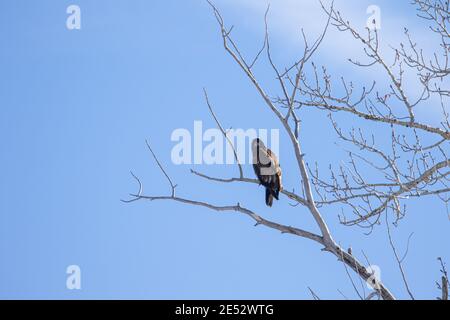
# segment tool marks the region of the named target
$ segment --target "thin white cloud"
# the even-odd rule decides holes
[[[216,0],[217,5],[228,10],[234,11],[238,17],[243,20],[243,24],[251,29],[257,35],[262,36],[263,30],[262,20],[268,5],[270,4],[269,26],[272,36],[283,43],[283,50],[289,51],[296,54],[303,45],[301,37],[301,29],[303,28],[309,40],[314,41],[321,33],[326,22],[327,17],[318,0]],[[388,62],[393,62],[394,54],[391,47],[399,47],[399,43],[405,41],[404,26],[409,29],[415,40],[425,48],[436,48],[436,43],[425,25],[416,22],[421,20],[411,20],[411,11],[406,15],[382,0],[379,6],[381,11],[381,29],[379,33],[382,51]],[[337,65],[342,65],[348,58],[361,59],[361,61],[368,61],[364,54],[362,44],[351,37],[349,33],[340,32],[335,27],[331,27],[320,50],[320,57]],[[334,0],[334,7],[357,29],[363,33],[367,22],[371,15],[366,11],[372,2],[367,0],[359,1],[350,1]],[[419,92],[421,87],[413,73],[405,78],[409,92]],[[368,82],[375,80],[380,83],[386,83],[386,76],[381,72],[374,72]],[[329,0],[323,0],[324,5],[329,6],[332,2]],[[440,112],[441,108],[437,106],[434,110]],[[411,10],[415,9],[411,5]]]
[[[267,7],[270,3],[270,12],[269,21],[271,33],[275,33],[278,38],[283,40],[290,46],[299,47],[303,45],[300,32],[303,28],[308,37],[313,40],[320,35],[326,22],[327,17],[318,0],[215,0],[221,7],[233,9],[246,20],[246,24],[251,26],[259,35],[262,31],[262,18]],[[394,45],[405,40],[403,36],[403,27],[408,25],[407,19],[398,12],[384,7],[380,5],[381,12],[382,28],[380,35],[385,45]],[[367,8],[373,4],[371,1],[350,1],[334,0],[334,7],[341,12],[344,17],[348,19],[355,28],[363,32],[367,21],[371,15],[367,13]],[[361,50],[361,44],[356,41],[351,41],[348,35],[331,28],[328,36],[324,44],[329,53],[335,56],[337,52],[347,55]],[[414,28],[414,35],[421,40],[426,40],[428,32],[421,32],[423,28],[415,28],[415,24],[409,23],[410,29]],[[327,7],[331,4],[330,0],[322,1]]]

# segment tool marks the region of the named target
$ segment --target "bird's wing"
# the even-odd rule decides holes
[[[260,181],[261,182],[262,182],[261,179],[261,171],[259,166],[256,162],[255,164],[253,164],[254,171],[256,175]]]
[[[279,161],[275,153],[273,153],[269,148],[267,151],[268,156],[271,158],[271,162],[273,163],[274,174],[276,175],[275,182],[276,180],[276,187],[280,192],[283,188],[282,183],[282,172],[281,168],[279,164]]]
[[[269,168],[261,167],[260,164],[255,164],[253,165],[255,173],[260,183],[261,184],[265,186],[269,186],[272,180],[272,175],[268,175],[266,172]]]

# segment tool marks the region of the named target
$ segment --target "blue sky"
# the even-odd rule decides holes
[[[340,298],[337,288],[353,299],[355,295],[342,265],[311,242],[255,227],[248,218],[232,213],[218,213],[168,202],[123,204],[119,201],[137,188],[128,171],[133,170],[143,181],[145,194],[169,193],[169,187],[145,147],[145,138],[149,140],[177,184],[179,195],[225,205],[240,202],[270,219],[316,231],[307,211],[300,208],[292,209],[285,198],[270,210],[263,203],[263,191],[255,186],[210,184],[190,175],[191,166],[174,166],[170,160],[172,130],[179,128],[193,129],[194,120],[202,120],[205,127],[215,127],[203,100],[202,88],[207,87],[216,111],[225,127],[242,128],[280,128],[242,73],[224,52],[216,23],[210,9],[204,1],[117,1],[32,1],[17,0],[0,3],[0,136],[2,177],[0,184],[0,298],[79,299],[115,298],[126,299],[309,299],[308,285],[322,298]],[[420,298],[433,298],[439,294],[434,282],[440,278],[437,256],[449,259],[449,219],[442,203],[430,198],[411,203],[412,209],[395,233],[395,239],[402,252],[410,233],[414,232],[405,269],[413,291]],[[302,48],[296,41],[300,25],[312,35],[325,20],[316,1],[272,1],[272,27],[276,62],[287,66]],[[384,228],[378,228],[370,238],[357,229],[350,229],[339,225],[335,208],[323,210],[335,238],[345,247],[350,245],[362,261],[362,248],[373,264],[380,266],[382,279],[398,298],[407,298]],[[262,40],[263,16],[266,1],[244,0],[219,0],[218,5],[227,21],[235,26],[236,37],[246,52],[256,52]],[[305,114],[303,147],[306,155],[324,167],[342,160],[343,151],[333,144],[335,137],[323,113]],[[379,75],[375,73],[361,74],[344,59],[350,53],[360,54],[350,40],[332,32],[316,59],[329,66],[332,71],[363,81]],[[400,37],[403,24],[420,29],[408,1],[378,1],[382,14],[382,37],[388,42]],[[335,1],[362,29],[367,18],[366,9],[373,1]],[[285,185],[291,188],[298,182],[297,172],[290,174],[288,168],[295,168],[291,151],[282,145],[280,154],[285,172]],[[73,264],[81,266],[82,290],[66,290],[66,267]],[[82,29],[69,31],[66,27],[66,8],[72,4],[80,5]],[[232,166],[194,166],[198,170],[226,177],[234,176],[238,170]],[[271,73],[258,67],[258,74],[268,89],[276,87]],[[439,114],[431,108],[417,111],[431,123],[439,122]],[[418,30],[416,34],[423,43],[430,41]],[[251,167],[245,166],[246,176],[254,176]]]

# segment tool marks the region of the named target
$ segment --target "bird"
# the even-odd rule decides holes
[[[283,190],[282,181],[282,173],[277,156],[269,149],[267,149],[262,140],[258,138],[252,141],[253,167],[260,184],[265,187],[265,201],[267,206],[272,207],[273,203],[273,199],[279,200],[279,193]]]

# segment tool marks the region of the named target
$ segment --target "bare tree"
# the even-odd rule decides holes
[[[403,269],[404,256],[400,256],[391,235],[392,218],[395,227],[406,214],[405,202],[410,198],[429,197],[434,196],[448,204],[450,161],[445,154],[450,138],[450,125],[446,105],[450,93],[446,79],[450,71],[449,62],[449,36],[447,26],[450,20],[448,2],[414,0],[419,19],[427,19],[432,26],[430,32],[440,40],[442,52],[436,52],[429,57],[416,44],[409,31],[405,30],[406,41],[393,49],[394,61],[389,63],[382,54],[377,30],[367,28],[363,34],[358,31],[332,6],[322,5],[327,21],[320,36],[311,43],[303,32],[303,54],[291,65],[280,69],[272,58],[268,22],[269,7],[265,15],[265,34],[264,43],[253,59],[246,59],[232,36],[232,28],[227,27],[221,14],[215,5],[207,0],[212,9],[220,30],[224,49],[247,77],[287,134],[301,178],[296,187],[302,194],[283,190],[283,195],[296,202],[295,208],[299,207],[309,212],[320,230],[318,234],[296,227],[287,226],[264,218],[253,210],[239,204],[220,206],[207,202],[178,197],[176,193],[176,186],[148,143],[146,143],[158,166],[165,176],[170,186],[170,193],[165,196],[148,196],[142,194],[141,180],[133,174],[139,185],[139,192],[131,194],[131,199],[124,202],[168,200],[218,211],[231,211],[247,215],[259,225],[297,236],[320,244],[323,251],[332,254],[343,263],[353,286],[361,299],[381,298],[387,300],[396,299],[388,287],[374,276],[373,272],[357,259],[350,249],[344,250],[334,238],[320,210],[326,206],[340,206],[340,222],[348,227],[357,226],[367,229],[369,234],[385,218],[390,243],[408,293],[414,299]],[[375,81],[357,89],[352,82],[345,78],[333,79],[325,67],[318,67],[312,60],[329,29],[333,27],[352,36],[363,47],[367,60],[363,62],[350,59],[352,63],[362,68],[380,68],[390,83],[387,91]],[[317,164],[312,167],[307,164],[302,148],[301,111],[310,108],[327,113],[338,138],[348,146],[349,165],[331,169],[328,177],[321,174]],[[192,170],[192,174],[208,181],[227,184],[234,183],[258,184],[258,180],[245,177],[235,149],[214,111],[205,89],[205,100],[213,119],[232,148],[238,164],[239,177],[228,179],[214,177]],[[342,114],[378,124],[383,132],[389,132],[390,139],[389,148],[378,147],[383,137],[365,133],[361,128],[352,128],[347,134],[336,118],[336,114]],[[443,119],[439,127],[422,122],[414,113],[418,105],[437,102],[441,105]],[[274,75],[280,91],[270,94],[264,89],[254,73],[254,66],[264,58]],[[413,72],[421,86],[420,94],[410,94],[404,80],[405,68]],[[355,272],[358,277],[372,286],[374,293],[364,297],[357,289],[349,270]],[[448,277],[442,261],[443,280],[437,287],[442,290],[442,299],[448,298]],[[368,168],[378,173],[378,181],[371,181],[366,173]],[[315,300],[317,295],[309,288]]]
[[[437,298],[440,300],[445,300],[447,301],[449,297],[449,287],[450,287],[448,274],[445,263],[443,261],[441,257],[438,258],[441,266],[440,270],[442,275],[441,279],[441,283],[437,282],[437,288],[442,291],[442,296]]]
[[[313,183],[321,200],[317,205],[342,204],[348,206],[353,217],[341,216],[341,222],[349,226],[357,225],[371,230],[380,220],[383,213],[392,212],[397,222],[406,215],[406,207],[401,203],[405,200],[416,197],[436,196],[447,204],[449,191],[448,180],[450,162],[445,151],[450,137],[448,115],[446,108],[448,92],[445,88],[447,84],[449,46],[446,25],[449,19],[448,12],[440,1],[415,1],[418,7],[420,18],[431,20],[435,26],[430,29],[440,38],[442,51],[426,59],[423,49],[418,48],[407,29],[405,33],[408,43],[400,43],[399,48],[393,48],[394,62],[389,64],[381,52],[377,29],[368,29],[365,35],[360,33],[337,11],[332,8],[326,11],[330,16],[333,25],[343,32],[347,32],[362,45],[368,60],[364,62],[349,60],[356,66],[381,70],[390,82],[388,91],[384,91],[374,82],[358,89],[345,79],[339,79],[346,94],[339,96],[334,93],[332,80],[324,67],[321,73],[313,67],[314,79],[303,78],[300,91],[302,98],[296,101],[296,106],[317,108],[329,112],[330,119],[339,139],[352,146],[354,151],[348,151],[350,166],[331,170],[331,180],[322,179],[317,169],[312,170]],[[360,128],[352,128],[349,133],[344,132],[332,116],[337,113],[344,113],[381,125],[384,130],[390,130],[390,142],[388,150],[378,147],[380,140],[385,138],[366,133]],[[437,128],[422,121],[415,115],[415,109],[425,104],[430,109],[436,101],[440,103],[443,115],[441,125]],[[420,90],[414,87],[414,92],[409,92],[404,76],[407,71],[416,77],[415,81],[420,85]],[[380,180],[370,181],[363,172],[371,169],[375,170]],[[428,145],[422,141],[431,141]]]

